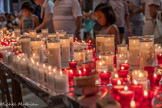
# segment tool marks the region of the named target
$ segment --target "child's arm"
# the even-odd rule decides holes
[[[20,23],[19,26],[21,30],[22,28],[22,16],[20,19]]]
[[[37,16],[35,16],[34,20],[35,26],[36,28],[39,24],[39,21]]]

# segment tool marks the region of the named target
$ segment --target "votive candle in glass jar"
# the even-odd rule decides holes
[[[114,54],[112,53],[103,53],[101,56],[101,60],[104,61],[104,64],[102,64],[108,67],[108,69],[109,72],[114,72]]]
[[[27,54],[28,58],[30,57],[31,53],[30,42],[31,44],[31,38],[28,36],[22,36],[20,39],[22,51],[23,53]]]
[[[57,35],[53,33],[49,34],[48,35],[48,39],[52,40],[56,40],[57,39]]]
[[[88,49],[86,50],[85,51],[85,61],[88,62],[93,61],[93,50],[92,49]]]
[[[63,37],[65,37],[66,33],[66,31],[62,30],[57,30],[56,33],[58,38]]]
[[[79,67],[84,61],[85,63],[85,51],[83,50],[75,50],[74,53],[74,61],[78,62]]]
[[[148,89],[148,79],[147,81],[148,77],[148,72],[144,70],[133,70],[132,73],[132,81],[136,80],[138,84],[142,84],[143,85],[143,89]]]
[[[56,40],[55,41],[51,41],[49,40],[47,44],[48,44],[48,62],[49,64],[58,68],[61,68],[61,62],[60,47],[60,41]]]
[[[129,37],[129,64],[132,65],[137,65],[135,66],[139,65],[139,61],[140,49],[140,37],[134,36],[133,37]]]
[[[48,35],[48,29],[42,29],[41,32],[43,37],[49,36]]]
[[[117,70],[121,69],[120,68],[120,64],[125,63],[129,62],[128,61],[127,56],[123,54],[117,54]]]
[[[114,35],[106,35],[104,38],[104,47],[103,48],[104,52],[114,52],[115,50],[115,40]]]
[[[30,29],[29,34],[31,38],[36,38],[37,36],[36,30],[31,30]]]
[[[74,35],[72,34],[67,34],[68,38],[69,36],[70,42],[70,59],[73,60],[74,58],[74,50],[73,45]]]
[[[153,44],[151,39],[147,39],[149,40],[141,40],[140,43],[140,69],[144,69],[145,66],[149,66],[153,64],[154,56],[154,52],[153,47],[152,43]]]
[[[69,81],[68,83],[69,79],[68,81],[68,75],[63,73],[61,70],[59,74],[55,74],[55,80],[54,78],[55,84],[55,89],[56,93],[64,93],[69,91]]]
[[[68,67],[68,64],[70,60],[70,41],[68,37],[60,37],[60,45],[61,57],[61,61],[62,67]]]
[[[96,52],[98,56],[100,54],[103,53],[104,41],[105,39],[103,34],[100,34],[96,36]]]
[[[158,61],[157,56],[158,55],[161,53],[162,53],[162,49],[161,44],[156,44],[154,45],[155,51],[155,65],[158,65]]]
[[[42,61],[43,55],[41,50],[43,50],[41,46],[42,44],[42,42],[40,38],[35,38],[33,39],[32,37],[31,42],[31,55],[35,54],[35,56],[36,56],[39,58],[39,62]]]
[[[15,36],[16,37],[20,37],[21,35],[21,30],[20,29],[16,29],[14,30]]]
[[[128,53],[128,45],[124,44],[119,44],[121,45],[117,45],[118,54],[122,54],[127,55]]]

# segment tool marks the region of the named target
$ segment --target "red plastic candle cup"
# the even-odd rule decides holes
[[[108,84],[110,80],[111,74],[111,72],[100,72],[101,85],[102,84]]]
[[[70,61],[72,62],[69,62],[69,67],[72,69],[76,69],[78,64],[78,63],[74,61]]]
[[[91,73],[91,69],[89,68],[80,68],[81,71],[83,76],[88,76],[93,75]]]
[[[143,98],[142,96],[143,92],[143,85],[141,84],[133,84],[133,83],[129,86],[130,90],[134,91],[135,95],[135,101],[141,102]]]
[[[121,63],[120,65],[120,69],[123,70],[129,70],[130,65],[127,63]]]
[[[129,108],[131,100],[134,98],[134,92],[130,90],[122,90],[124,91],[119,91],[120,101],[121,104],[123,108],[127,107],[126,108],[128,107]]]
[[[162,54],[158,54],[157,56],[158,64],[162,64]]]
[[[123,78],[117,78],[113,77],[115,78],[111,78],[111,81],[112,85],[121,85],[123,84]],[[120,81],[120,84],[119,83]]]
[[[120,100],[119,91],[125,90],[124,89],[125,86],[123,85],[114,85],[112,88],[112,92],[113,94],[112,95],[114,96],[115,100],[119,101]]]
[[[119,70],[118,73],[119,77],[124,78],[126,78],[128,74],[128,70]]]
[[[159,86],[159,83],[161,79],[161,75],[159,74],[154,74],[153,76],[153,80],[154,86]]]
[[[73,79],[73,70],[68,68],[63,70],[68,74],[69,80],[70,83]]]

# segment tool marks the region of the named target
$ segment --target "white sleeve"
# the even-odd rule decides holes
[[[72,11],[73,15],[75,18],[79,16],[82,16],[80,4],[79,4],[78,0],[72,0]]]

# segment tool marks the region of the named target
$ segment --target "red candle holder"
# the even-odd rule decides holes
[[[120,85],[124,84],[123,83],[123,78],[117,78],[113,77],[115,78],[111,78],[111,81],[112,85],[118,85],[119,80],[121,84]]]
[[[115,100],[119,101],[120,100],[119,91],[123,91],[125,86],[123,85],[116,85],[112,87],[112,95],[114,96]]]
[[[63,70],[68,74],[69,82],[73,81],[73,75],[74,77],[73,70],[71,69],[67,68]]]
[[[128,70],[119,70],[118,73],[119,77],[124,78],[126,78],[128,74]]]
[[[111,72],[100,72],[101,85],[102,84],[108,84],[110,80],[111,74]]]
[[[132,84],[134,83],[130,84],[129,89],[130,87],[130,90],[134,91],[135,95],[135,98],[134,98],[136,102],[140,103],[142,101],[143,97],[142,98],[143,92],[143,85],[141,84]]]
[[[159,83],[161,79],[161,75],[159,74],[154,74],[153,76],[153,80],[154,86],[159,86]]]
[[[120,65],[120,69],[123,70],[129,70],[130,65],[127,63],[121,63]]]
[[[130,108],[130,103],[131,101],[134,97],[134,92],[130,90],[122,90],[124,91],[119,91],[120,101],[121,104],[123,108]]]
[[[162,54],[158,54],[157,56],[158,64],[162,64]]]
[[[70,61],[72,62],[69,62],[69,67],[72,69],[76,69],[78,64],[78,63],[74,61]]]

